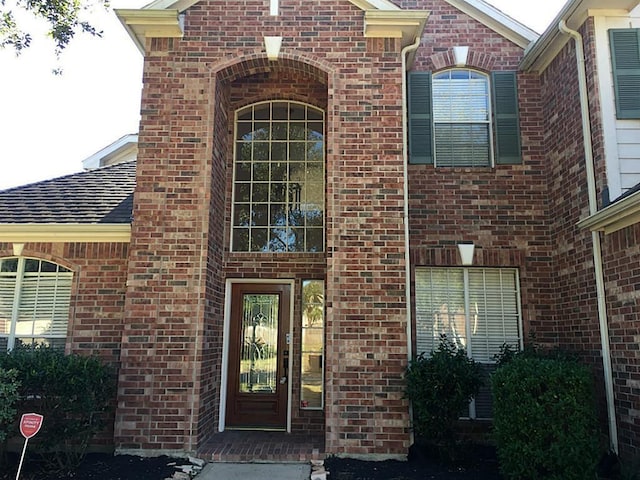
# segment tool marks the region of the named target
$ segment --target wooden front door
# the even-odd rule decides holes
[[[288,341],[290,306],[290,284],[232,284],[232,299],[230,321],[229,353],[226,416],[226,427],[231,428],[264,429],[286,429],[287,425],[289,355],[290,347]]]

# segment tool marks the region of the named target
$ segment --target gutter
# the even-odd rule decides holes
[[[600,232],[592,231],[592,245],[596,286],[599,325],[601,344],[609,430],[610,450],[618,454],[618,439],[614,398],[613,373],[612,368],[606,302]],[[593,148],[591,138],[591,133],[585,61],[583,46],[583,39],[579,32],[569,29],[564,20],[559,20],[558,27],[561,33],[571,36],[575,43],[577,66],[579,81],[579,95],[580,99],[585,163],[587,178],[589,211],[591,216],[597,213],[598,209],[596,191],[596,185],[594,169]]]

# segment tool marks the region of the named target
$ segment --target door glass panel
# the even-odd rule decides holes
[[[279,307],[279,294],[245,294],[243,297],[242,336],[240,363],[240,383],[239,388],[241,393],[272,393],[276,392],[277,370],[278,311]]]

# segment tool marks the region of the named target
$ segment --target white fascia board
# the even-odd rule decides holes
[[[131,225],[127,224],[0,224],[0,242],[21,243],[29,243],[33,242],[44,243],[72,243],[76,242],[89,243],[103,242],[112,243],[129,243],[131,236]]]
[[[614,203],[581,221],[577,224],[579,228],[588,229],[592,231],[600,231],[606,234],[610,234],[629,226],[640,222],[640,192],[636,192],[627,197]]]
[[[527,49],[519,67],[524,71],[543,72],[559,53],[569,40],[569,36],[561,33],[558,27],[560,21],[564,20],[569,28],[575,30],[579,29],[589,16],[594,14],[598,11],[616,11],[618,15],[624,12],[628,14],[640,4],[640,0],[571,0],[565,5],[538,40]]]
[[[109,145],[105,147],[83,160],[82,163],[84,169],[92,169],[100,167],[102,159],[130,145],[138,142],[138,134],[127,134]]]
[[[524,49],[539,38],[539,34],[504,13],[498,9],[481,0],[445,0],[451,5],[475,19],[489,28],[503,36],[517,45]]]

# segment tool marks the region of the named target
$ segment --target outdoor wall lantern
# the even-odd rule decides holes
[[[458,251],[459,249],[462,265],[469,266],[473,264],[473,260],[475,244],[471,243],[467,243],[463,244],[458,244]]]
[[[468,46],[453,46],[453,50],[455,65],[458,67],[462,67],[466,66],[468,54],[469,48]]]

